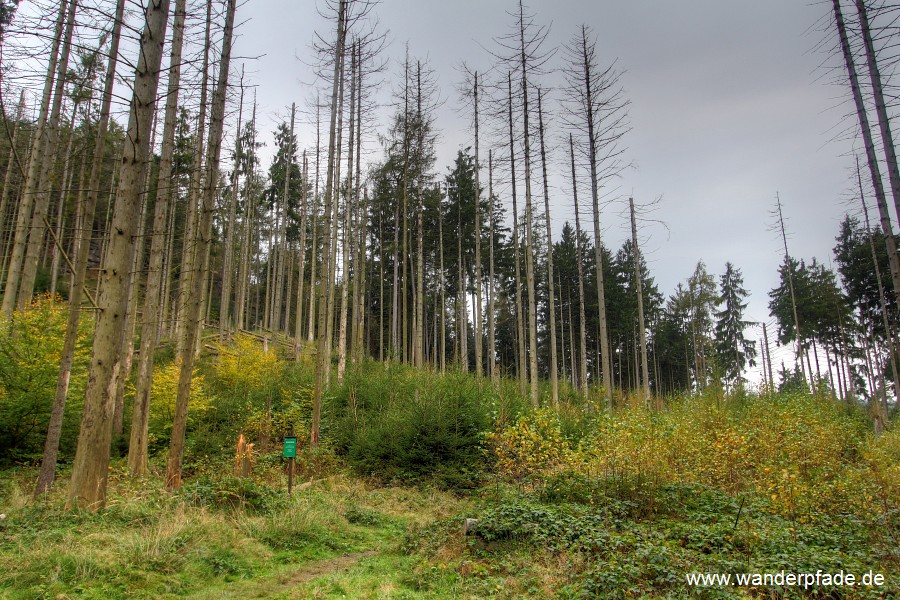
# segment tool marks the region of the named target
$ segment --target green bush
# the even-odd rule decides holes
[[[66,331],[67,311],[64,305],[45,296],[40,296],[24,310],[15,312],[10,319],[0,321],[0,464],[39,459],[47,431],[50,413],[55,394],[61,354]],[[82,316],[68,391],[69,403],[66,409],[60,446],[60,459],[65,460],[74,450],[82,402],[72,400],[83,396],[90,351],[89,332],[92,320],[87,316]]]
[[[347,375],[343,385],[335,389],[333,398],[328,399],[328,414],[322,425],[328,428],[325,436],[333,440],[337,450],[361,473],[391,479],[417,480],[431,479],[444,488],[470,488],[479,485],[484,464],[483,437],[491,426],[498,399],[488,381],[477,382],[473,377],[459,373],[440,376],[395,365],[386,368],[380,363],[369,362]]]

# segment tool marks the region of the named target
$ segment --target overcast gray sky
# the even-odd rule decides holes
[[[816,257],[828,264],[849,187],[850,141],[833,141],[836,131],[846,128],[844,94],[819,67],[828,57],[815,49],[823,34],[810,30],[826,13],[828,7],[803,1],[755,0],[751,2],[634,0],[607,1],[554,0],[528,2],[537,24],[549,26],[548,48],[565,43],[584,22],[597,32],[599,56],[606,63],[617,60],[630,107],[632,129],[625,140],[627,160],[636,166],[624,172],[603,213],[605,244],[615,250],[628,233],[622,204],[631,193],[639,203],[664,197],[654,218],[664,221],[670,231],[649,224],[645,227],[647,258],[661,290],[667,295],[690,275],[698,259],[704,259],[711,273],[720,274],[729,260],[742,269],[750,295],[749,319],[768,319],[767,291],[776,285],[781,241],[768,227],[776,193],[780,193],[791,234],[791,253],[799,257]],[[437,115],[440,130],[438,170],[443,174],[460,146],[472,144],[467,121],[459,115],[455,87],[461,79],[456,67],[462,60],[478,69],[490,68],[493,39],[509,31],[513,21],[506,11],[515,9],[514,0],[478,1],[385,0],[376,10],[383,29],[389,30],[390,44],[385,53],[393,59],[388,78],[394,78],[407,40],[413,57],[426,57],[436,72],[445,103]],[[284,119],[293,100],[301,103],[311,95],[310,43],[317,28],[329,39],[332,27],[318,15],[311,0],[253,0],[244,4],[238,50],[243,56],[266,55],[246,64],[250,80],[257,85],[261,119],[260,129],[270,146],[275,122]],[[568,184],[553,189],[551,212],[556,233],[573,214]],[[314,129],[300,128],[300,144],[313,144]],[[564,55],[560,52],[548,67],[558,70]],[[373,157],[379,157],[377,142],[368,143]],[[558,81],[558,73],[550,73],[546,86]],[[389,98],[390,79],[381,96]]]

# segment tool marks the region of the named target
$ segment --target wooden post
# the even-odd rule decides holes
[[[287,436],[284,437],[283,448],[283,456],[288,459],[288,494],[291,495],[292,491],[294,465],[297,451],[297,439],[293,432],[293,428],[291,428],[291,433]]]

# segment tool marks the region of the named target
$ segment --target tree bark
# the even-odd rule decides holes
[[[490,228],[489,235],[489,285],[488,292],[489,296],[488,305],[488,363],[492,380],[496,386],[499,382],[499,371],[497,367],[495,321],[495,304],[496,300],[495,279],[494,240],[495,228],[494,217],[493,172],[492,150],[489,149],[489,158],[488,162],[489,172],[489,182],[488,187],[490,212],[489,217]]]
[[[169,0],[149,0],[145,15],[145,27],[140,43],[140,53],[136,70],[128,125],[112,221],[111,237],[101,278],[101,289],[97,301],[99,308],[94,333],[94,347],[88,378],[84,408],[70,487],[68,505],[96,510],[105,504],[112,428],[115,375],[119,366],[123,321],[127,311],[127,276],[132,263],[141,180],[150,150],[150,128],[155,105],[169,5]]]
[[[342,384],[347,362],[347,333],[349,301],[349,291],[351,284],[350,274],[352,249],[351,240],[353,236],[352,217],[355,208],[353,200],[353,172],[356,94],[357,44],[354,41],[351,45],[350,87],[350,104],[347,171],[346,186],[344,190],[344,222],[342,242],[342,273],[341,302],[339,318],[338,353],[338,363],[337,382]]]
[[[213,95],[210,118],[209,137],[207,144],[206,169],[196,247],[199,257],[207,256],[211,242],[210,229],[214,209],[223,131],[225,104],[232,47],[233,26],[237,0],[227,0],[222,48],[219,64],[218,80]],[[181,472],[188,407],[193,370],[195,340],[201,316],[200,310],[203,299],[203,283],[206,279],[204,272],[198,272],[192,281],[193,289],[185,336],[185,351],[182,358],[166,475],[166,488],[170,490],[178,489],[181,484]]]
[[[887,111],[883,88],[882,78],[879,69],[876,52],[870,28],[865,0],[855,0],[865,51],[874,102],[889,178],[895,209],[900,217],[900,174],[889,116]]]
[[[142,477],[147,474],[148,462],[148,430],[150,399],[153,375],[154,356],[159,337],[159,323],[166,316],[160,310],[163,273],[163,254],[167,240],[165,236],[169,204],[174,199],[174,187],[172,173],[180,87],[181,65],[186,13],[186,0],[176,0],[161,151],[151,238],[150,256],[142,317],[143,322],[138,367],[135,383],[135,394],[130,435],[128,457],[129,470],[132,477]],[[168,225],[174,229],[174,222]]]
[[[473,92],[474,104],[475,158],[475,186],[476,190],[475,203],[475,284],[476,298],[474,312],[475,373],[478,378],[483,377],[483,341],[482,318],[482,268],[481,245],[482,228],[481,217],[481,202],[479,141],[479,84],[477,70],[474,75],[474,88]]]
[[[78,234],[80,238],[73,277],[74,282],[70,290],[66,334],[61,355],[57,383],[40,470],[34,493],[35,499],[49,490],[54,481],[65,406],[77,339],[81,305],[81,291],[84,287],[95,209],[97,200],[108,126],[125,0],[117,0],[113,25],[107,70],[105,78],[101,107],[93,151],[92,165],[86,199],[82,212],[82,226]]]
[[[238,330],[244,329],[246,323],[249,319],[250,291],[250,279],[251,241],[254,237],[250,227],[256,216],[256,205],[253,184],[255,180],[256,130],[256,115],[257,105],[255,96],[252,115],[250,159],[248,161],[249,170],[246,176],[244,188],[244,210],[242,226],[243,232],[241,238],[240,261],[235,308],[235,321]]]
[[[309,317],[307,339],[311,343],[314,339],[315,334],[316,302],[316,272],[318,245],[317,247],[318,220],[317,216],[318,206],[320,175],[320,158],[321,154],[320,147],[320,105],[317,95],[316,110],[316,164],[315,185],[313,197],[312,218],[311,264],[310,277]]]
[[[576,172],[575,168],[574,145],[573,137],[570,133],[569,139],[571,163],[573,195],[575,214],[576,258],[578,277],[579,305],[579,373],[576,378],[585,398],[588,394],[588,382],[587,359],[585,304],[583,257],[580,222]],[[575,371],[573,358],[573,372]]]
[[[535,289],[533,219],[531,180],[531,159],[529,115],[530,111],[528,96],[527,64],[525,45],[525,25],[523,11],[523,3],[519,0],[520,16],[519,20],[521,59],[520,63],[523,106],[525,205],[525,223],[526,237],[525,241],[526,267],[526,282],[528,294],[529,344],[529,357],[531,392],[531,400],[534,407],[539,406],[538,385],[537,354],[537,322]]]
[[[300,231],[298,280],[295,328],[295,359],[299,360],[301,355],[302,317],[302,311],[304,299],[304,282],[306,247],[308,219],[307,215],[308,191],[308,163],[305,149],[303,155],[301,201],[301,216]],[[313,263],[315,251],[313,249]],[[311,282],[312,287],[315,282]]]
[[[237,215],[237,207],[239,180],[239,168],[242,151],[241,142],[242,114],[244,94],[243,77],[244,73],[242,68],[240,83],[240,95],[238,116],[235,140],[235,152],[234,163],[231,180],[231,191],[223,252],[222,285],[219,320],[219,335],[220,341],[224,341],[227,332],[230,337],[231,325],[231,301],[232,279],[235,231]]]
[[[189,347],[185,343],[185,330],[187,323],[188,307],[191,301],[192,280],[197,269],[198,260],[202,260],[202,256],[198,255],[193,240],[197,240],[197,214],[202,182],[202,159],[206,126],[209,60],[211,45],[210,36],[212,16],[212,2],[208,0],[205,25],[203,59],[201,73],[200,103],[195,134],[194,155],[191,172],[182,247],[182,259],[178,300],[178,314],[176,324],[176,357],[182,357]]]
[[[19,131],[24,116],[25,106],[25,92],[22,88],[16,112],[16,121],[10,139],[10,156],[7,165],[4,178],[2,192],[0,192],[0,232],[6,231],[6,219],[9,205],[10,191],[14,165],[20,168],[17,146]],[[0,240],[3,247],[3,256],[0,260],[0,272],[5,273],[8,256],[6,250],[9,245]],[[15,237],[15,233],[13,224],[15,217],[10,220],[11,228],[9,239],[11,240]]]
[[[414,365],[420,369],[424,367],[424,290],[424,227],[423,223],[424,211],[424,196],[422,179],[424,175],[425,161],[425,124],[423,120],[421,74],[421,62],[417,60],[417,111],[418,131],[419,171],[417,175],[417,261],[415,319]]]
[[[601,361],[601,382],[608,408],[612,410],[612,366],[609,343],[603,272],[599,200],[599,185],[597,135],[594,110],[595,102],[591,71],[592,67],[589,57],[587,34],[587,29],[582,26],[582,42],[586,111],[586,120],[589,142],[589,156],[594,234],[594,245],[598,306],[598,312]]]

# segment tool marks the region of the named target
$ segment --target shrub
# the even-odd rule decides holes
[[[451,488],[470,488],[478,485],[484,462],[482,442],[490,422],[489,412],[497,401],[489,384],[460,373],[440,376],[394,365],[384,368],[381,363],[370,362],[349,373],[328,403],[328,418],[322,421],[337,449],[361,473],[388,478],[417,479],[433,478],[441,486]]]
[[[40,455],[45,437],[56,386],[68,315],[63,304],[43,294],[22,311],[16,311],[10,319],[0,322],[0,462],[27,459],[37,459]],[[68,394],[70,399],[83,396],[90,353],[89,329],[91,325],[89,316],[81,318]],[[60,458],[64,458],[74,449],[81,402],[70,402],[66,409],[60,448]]]
[[[180,360],[165,365],[156,367],[153,378],[150,397],[150,413],[148,426],[149,442],[152,447],[161,449],[167,446],[170,439],[176,404],[181,367]],[[206,391],[204,384],[204,376],[195,368],[191,381],[188,417],[188,427],[190,431],[200,423],[213,404],[213,399]]]
[[[487,434],[488,446],[495,458],[497,471],[503,476],[514,481],[520,481],[538,475],[547,475],[565,467],[571,460],[569,444],[563,439],[558,417],[547,408],[520,416],[514,425],[504,430]]]
[[[874,438],[863,418],[828,400],[802,393],[788,392],[772,397],[730,403],[718,397],[684,399],[673,403],[668,410],[655,412],[639,407],[622,409],[613,414],[598,414],[577,444],[567,443],[554,414],[540,410],[490,434],[487,438],[499,475],[516,483],[527,477],[544,479],[565,471],[605,479],[621,496],[643,499],[645,486],[672,483],[703,484],[732,494],[751,492],[766,496],[775,512],[803,521],[821,518],[821,514],[866,514],[896,509],[900,490],[899,448],[896,431]]]

